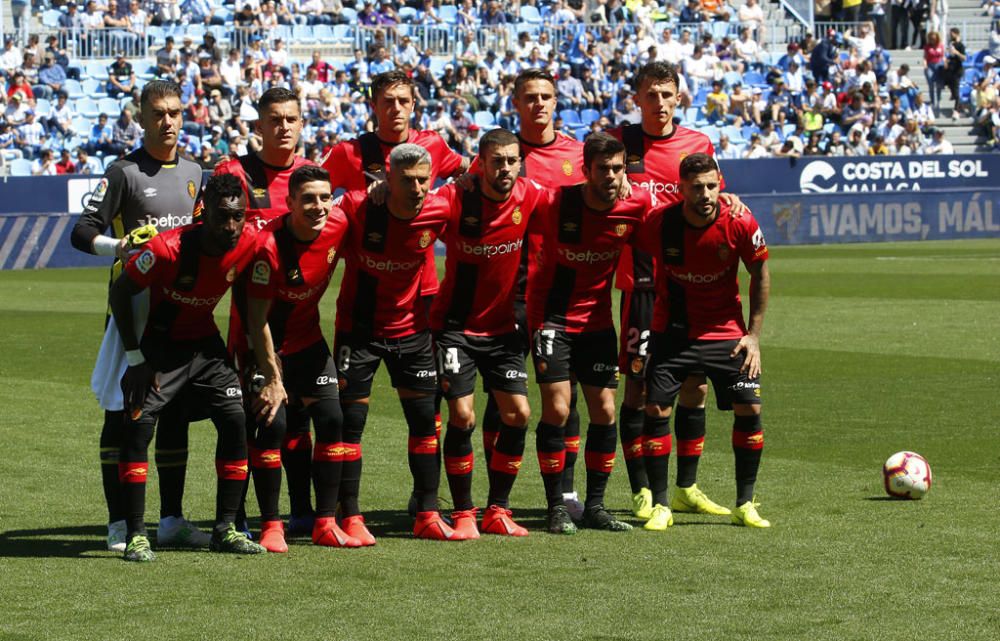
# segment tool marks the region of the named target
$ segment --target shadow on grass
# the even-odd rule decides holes
[[[895,502],[904,503],[911,502],[913,499],[899,498],[889,496],[881,495],[879,496],[872,496],[866,497],[862,500],[868,501],[881,502]]]
[[[107,534],[106,526],[92,525],[82,525],[67,527],[15,530],[0,532],[0,558],[108,558],[105,539]]]

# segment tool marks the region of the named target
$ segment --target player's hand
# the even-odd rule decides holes
[[[133,252],[131,250],[129,246],[129,238],[126,234],[119,242],[115,252],[116,257],[123,263],[127,262]]]
[[[466,172],[453,179],[453,181],[458,187],[467,192],[476,188],[476,175],[470,172]]]
[[[730,354],[731,359],[737,357],[741,352],[745,352],[745,357],[744,362],[740,369],[741,373],[746,373],[748,379],[755,379],[761,374],[761,361],[759,345],[759,341],[757,337],[750,335],[746,335],[741,338],[739,342]]]
[[[373,204],[379,206],[385,203],[388,196],[388,183],[384,180],[379,180],[371,183],[368,187],[368,197]]]
[[[737,196],[730,193],[720,193],[720,198],[730,206],[730,214],[731,218],[740,218],[745,214],[749,214],[749,209],[745,203]]]
[[[271,424],[276,414],[282,405],[287,402],[287,394],[279,378],[264,384],[259,394],[253,399],[252,406],[258,421],[264,423],[267,427]]]
[[[121,382],[125,409],[134,420],[140,418],[145,400],[150,388],[157,391],[160,389],[154,372],[148,363],[144,362],[138,365],[127,367]]]
[[[623,201],[628,199],[632,193],[632,187],[630,182],[627,179],[622,181],[622,183],[618,193],[618,199]]]

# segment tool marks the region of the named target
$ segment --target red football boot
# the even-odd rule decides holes
[[[265,521],[261,523],[260,545],[272,553],[287,553],[288,547],[284,535],[284,524],[280,519],[273,521]]]
[[[354,548],[362,546],[362,542],[358,539],[345,533],[337,524],[335,517],[316,517],[312,532],[312,539],[313,543],[320,546]]]
[[[467,540],[475,540],[480,538],[480,534],[477,528],[476,521],[477,508],[472,508],[468,510],[454,511],[452,514],[452,527],[455,533]]]
[[[343,532],[349,536],[354,538],[360,542],[362,546],[372,546],[376,544],[376,540],[371,534],[365,525],[364,517],[360,514],[347,517],[341,519],[341,527]]]
[[[496,505],[492,505],[485,511],[482,521],[482,532],[504,536],[508,536],[523,537],[529,534],[527,529],[517,524],[512,518],[512,511]]]
[[[437,511],[418,512],[414,525],[413,532],[417,538],[443,541],[454,541],[465,540],[462,536],[445,523]]]

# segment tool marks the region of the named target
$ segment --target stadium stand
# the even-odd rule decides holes
[[[19,151],[28,159],[34,149],[73,150],[86,142],[101,112],[113,123],[132,98],[108,98],[110,67],[117,51],[124,50],[140,85],[158,75],[181,78],[188,121],[206,104],[211,122],[187,128],[186,152],[207,166],[229,151],[258,145],[247,123],[253,119],[255,99],[271,85],[287,86],[300,93],[308,122],[303,136],[306,156],[321,157],[330,146],[371,126],[364,95],[373,73],[401,66],[416,78],[420,105],[414,127],[438,129],[460,153],[475,150],[452,120],[469,121],[481,129],[518,124],[509,103],[513,76],[526,67],[542,67],[558,78],[561,66],[583,87],[581,101],[559,105],[563,133],[582,139],[590,131],[637,119],[630,81],[638,66],[654,58],[679,65],[682,75],[677,122],[703,130],[714,142],[725,138],[730,157],[811,154],[840,155],[996,151],[1000,116],[1000,79],[996,70],[1000,52],[1000,22],[995,3],[951,0],[947,14],[912,23],[874,9],[883,5],[865,3],[861,14],[817,15],[815,24],[802,25],[777,2],[764,2],[759,22],[745,0],[676,3],[557,0],[443,2],[251,1],[251,9],[214,0],[183,0],[179,20],[158,10],[163,3],[119,1],[114,14],[100,1],[82,5],[36,0],[16,31],[8,19],[1,59],[4,134],[0,134],[0,152]],[[58,94],[67,95],[65,120],[73,125],[61,131],[53,125]],[[923,49],[931,30],[942,35],[943,52]],[[112,151],[91,145],[103,165]],[[204,81],[212,75],[223,78],[217,90]],[[773,136],[763,132],[768,122],[777,125]],[[27,124],[29,111],[43,127]],[[927,72],[924,60],[941,60]],[[856,130],[861,142],[848,144]]]

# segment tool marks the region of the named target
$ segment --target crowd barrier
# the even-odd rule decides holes
[[[741,195],[758,219],[771,245],[840,243],[1000,237],[1000,155],[963,155],[907,157],[771,159],[721,161],[727,191]],[[14,269],[108,265],[108,259],[86,255],[70,247],[69,238],[71,228],[100,177],[57,176],[8,178],[0,186],[0,270]]]

